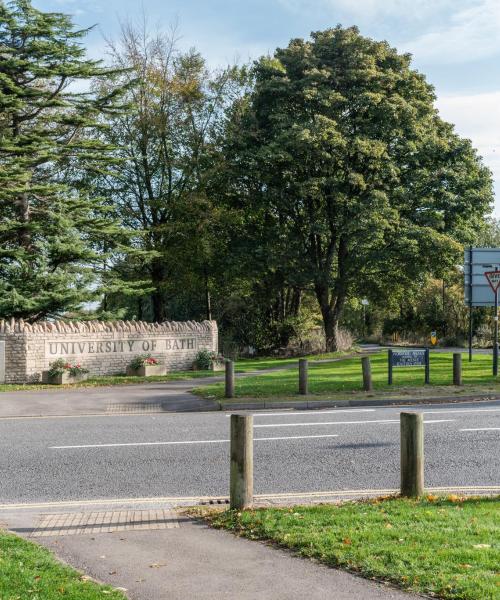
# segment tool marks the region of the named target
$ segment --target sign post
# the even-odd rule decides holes
[[[494,293],[495,300],[494,301],[494,330],[493,353],[493,376],[498,376],[498,291],[500,284],[500,272],[497,268],[495,271],[489,271],[484,273],[487,280]]]
[[[423,366],[425,369],[425,384],[430,384],[430,355],[429,348],[424,348],[422,349],[394,350],[390,349],[388,351],[388,384],[393,385],[393,369],[396,367],[416,367]]]

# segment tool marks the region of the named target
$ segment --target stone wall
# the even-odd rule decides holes
[[[37,382],[41,380],[42,371],[47,370],[53,361],[62,358],[72,363],[78,363],[89,370],[90,375],[104,375],[124,373],[127,366],[136,355],[150,354],[166,365],[167,371],[190,369],[198,351],[202,349],[218,352],[218,332],[216,321],[151,323],[131,321],[42,322],[31,324],[18,320],[5,321],[0,320],[0,341],[5,341],[5,383]]]

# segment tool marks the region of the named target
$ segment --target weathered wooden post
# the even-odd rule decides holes
[[[462,357],[461,353],[453,353],[453,385],[460,386],[462,385]]]
[[[372,391],[373,387],[372,381],[371,368],[370,357],[362,357],[361,361],[362,363],[363,385],[363,391]]]
[[[306,395],[308,394],[308,359],[299,359],[299,394]]]
[[[234,368],[234,362],[231,360],[225,360],[225,398],[233,398],[234,396],[235,385]]]
[[[401,495],[408,497],[418,497],[424,494],[424,444],[423,417],[422,413],[401,412],[400,417],[401,457]]]
[[[232,414],[230,421],[230,509],[243,509],[251,506],[253,502],[253,415],[244,415]]]

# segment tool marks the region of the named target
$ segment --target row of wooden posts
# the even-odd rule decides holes
[[[230,421],[230,508],[238,510],[251,507],[253,503],[253,415],[232,414]],[[418,497],[424,494],[424,438],[423,417],[422,413],[408,412],[401,412],[400,417],[400,487],[401,495],[407,497]]]
[[[225,367],[225,398],[233,398],[235,394],[235,379],[234,362],[231,360],[226,360]],[[298,363],[299,367],[298,388],[299,395],[307,395],[309,392],[308,359],[299,359]],[[364,391],[373,391],[373,386],[370,356],[361,357],[363,388]],[[453,353],[453,385],[462,386],[462,357],[461,353]]]

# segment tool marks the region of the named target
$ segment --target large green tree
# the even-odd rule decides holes
[[[103,263],[103,254],[113,249],[117,251],[126,240],[103,201],[95,195],[89,183],[91,174],[105,171],[113,161],[110,146],[97,138],[95,129],[102,113],[119,111],[119,89],[103,96],[89,92],[91,80],[108,78],[112,73],[96,62],[87,59],[82,41],[88,31],[75,29],[69,17],[58,13],[44,13],[34,8],[28,0],[16,0],[7,4],[0,1],[0,316],[22,317],[31,321],[72,309],[94,296],[98,285],[96,267]]]
[[[182,51],[177,47],[175,34],[151,34],[143,27],[123,25],[121,39],[111,45],[112,63],[120,72],[113,82],[102,84],[104,94],[126,85],[128,89],[126,97],[131,106],[131,111],[106,120],[108,128],[102,137],[103,141],[116,147],[116,156],[120,161],[120,170],[98,178],[98,184],[125,224],[133,230],[135,246],[144,252],[135,262],[118,263],[115,270],[134,268],[137,277],[148,279],[151,292],[147,298],[139,299],[133,312],[158,321],[180,314],[177,308],[181,298],[185,308],[180,313],[184,318],[210,316],[210,291],[214,277],[214,267],[224,235],[214,233],[219,213],[206,191],[214,170],[213,147],[220,132],[227,108],[239,92],[242,76],[239,69],[230,67],[216,72],[209,70],[202,56],[195,50]],[[121,300],[118,293],[111,300],[119,305]],[[190,293],[192,297],[192,305],[185,299]]]
[[[411,56],[399,53],[388,45],[361,36],[356,28],[338,27],[313,34],[310,40],[294,39],[287,48],[277,50],[273,57],[263,57],[254,65],[255,88],[235,105],[225,147],[229,203],[244,214],[248,229],[253,232],[255,258],[265,262],[270,271],[279,270],[290,284],[314,291],[321,310],[328,350],[337,349],[338,324],[348,298],[364,295],[381,301],[391,293],[421,283],[430,274],[441,275],[460,258],[460,242],[467,241],[492,202],[491,176],[468,141],[456,136],[452,126],[442,120],[434,106],[435,92],[422,75],[410,67]]]

